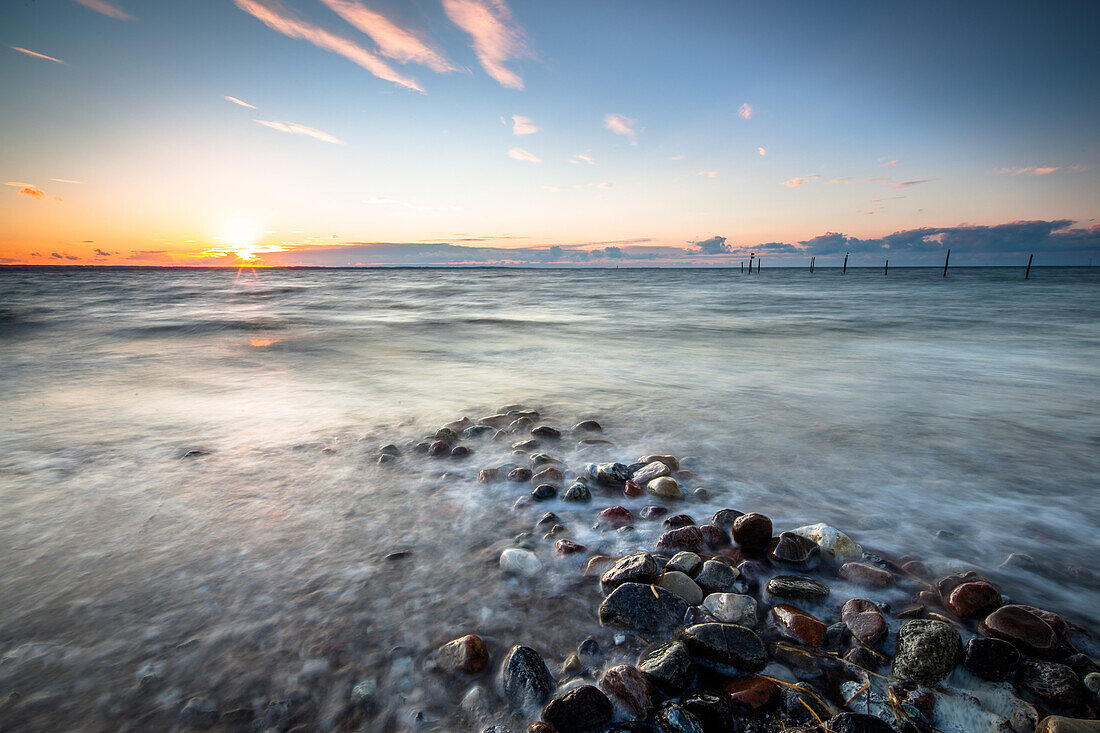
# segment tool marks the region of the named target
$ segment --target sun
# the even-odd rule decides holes
[[[254,259],[257,253],[257,244],[261,237],[260,228],[252,222],[242,218],[234,218],[221,223],[217,240],[227,252],[234,254],[243,261],[249,261]]]

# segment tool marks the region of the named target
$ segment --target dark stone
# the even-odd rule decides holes
[[[1009,677],[1021,661],[1021,653],[1010,643],[1001,639],[991,638],[972,638],[966,646],[964,664],[969,671],[983,679],[993,681],[1004,681]]]
[[[584,685],[573,689],[561,696],[553,699],[543,710],[543,719],[562,733],[571,733],[577,731],[584,731],[611,721],[613,709],[611,701],[596,686]]]
[[[662,524],[667,529],[673,529],[693,525],[695,524],[695,520],[686,514],[676,514],[665,518]]]
[[[733,714],[727,697],[712,691],[699,689],[690,691],[682,697],[681,706],[697,719],[706,733],[714,733],[730,731],[733,725]]]
[[[555,464],[562,464],[562,460],[555,455],[544,453],[534,453],[529,458],[532,467],[537,467]]]
[[[840,652],[846,647],[851,635],[848,629],[842,622],[829,624],[826,630],[823,644],[823,648],[829,651]]]
[[[712,516],[711,523],[728,530],[731,530],[737,518],[742,516],[742,512],[727,508],[719,510]]]
[[[581,481],[574,481],[566,490],[562,497],[562,501],[573,502],[588,502],[591,498],[591,494],[589,489],[585,483]]]
[[[627,508],[620,506],[614,506],[603,510],[597,516],[596,525],[598,528],[607,527],[616,528],[632,525],[634,521],[633,515]]]
[[[522,467],[518,467],[511,470],[508,474],[508,480],[514,482],[524,482],[530,480],[532,473],[528,468]]]
[[[596,432],[602,432],[602,426],[596,420],[584,420],[572,426],[571,432],[575,433]]]
[[[532,483],[546,483],[559,484],[564,481],[564,474],[558,467],[550,465],[541,469],[531,477]]]
[[[542,704],[548,697],[554,686],[549,670],[540,655],[531,648],[517,645],[511,649],[502,666],[502,684],[505,695],[514,704],[521,707],[533,704]]]
[[[842,712],[832,717],[828,722],[828,730],[832,733],[894,733],[894,729],[880,718],[866,714],[847,712]]]
[[[613,486],[622,486],[627,480],[631,478],[631,473],[626,465],[619,463],[603,463],[599,464],[588,464],[586,467],[586,472],[590,478],[594,479],[602,483]]]
[[[625,481],[623,492],[627,497],[636,498],[641,496],[645,493],[643,487],[632,480]]]
[[[1023,660],[1015,672],[1015,681],[1017,686],[1045,703],[1066,707],[1071,707],[1081,702],[1084,691],[1082,682],[1071,668],[1063,664],[1041,661]]]
[[[887,638],[888,628],[884,618],[878,607],[871,600],[860,598],[853,598],[844,603],[841,610],[841,617],[843,622],[855,637],[870,646],[876,646]]]
[[[601,577],[601,589],[606,595],[622,584],[628,582],[644,584],[656,583],[661,571],[656,561],[649,553],[642,551],[625,556],[619,559],[605,571]]]
[[[465,446],[460,445],[452,448],[450,452],[450,457],[453,459],[463,459],[472,454],[472,450]]]
[[[723,529],[713,524],[703,524],[699,528],[703,535],[705,544],[712,549],[728,546],[730,543],[730,537]]]
[[[726,665],[748,672],[756,672],[761,670],[767,665],[767,655],[763,642],[755,632],[739,625],[719,623],[703,623],[686,628],[681,633],[681,637],[694,659]]]
[[[943,621],[919,619],[906,622],[897,633],[897,648],[893,662],[893,675],[904,680],[931,687],[936,685],[953,670],[962,651],[961,635],[951,626]]]
[[[815,580],[800,576],[779,575],[768,581],[766,588],[768,592],[775,596],[786,599],[799,599],[811,601],[819,601],[828,597],[830,591],[828,587]]]
[[[546,528],[562,522],[559,516],[552,512],[546,512],[536,523],[536,528]]]
[[[384,465],[396,461],[398,457],[392,454],[382,454],[378,456],[377,461],[378,465]]]
[[[609,668],[600,681],[600,688],[611,698],[615,700],[633,716],[647,718],[653,711],[656,706],[657,695],[650,678],[638,668],[631,665],[622,664]]]
[[[645,634],[668,634],[682,623],[688,607],[685,601],[676,594],[656,586],[630,582],[618,586],[599,606],[599,620],[603,624],[636,631]]]
[[[650,520],[654,520],[666,515],[668,511],[667,507],[653,505],[649,505],[644,507],[640,513],[640,515],[643,519]]]
[[[708,501],[710,498],[710,492],[706,488],[702,487],[698,487],[694,489],[693,488],[692,493],[693,497],[699,501]]]
[[[442,427],[433,436],[435,440],[451,443],[457,442],[458,438],[458,433],[453,429],[449,427]]]
[[[659,689],[670,695],[677,695],[685,689],[694,677],[694,666],[689,651],[683,642],[671,640],[649,646],[641,655],[638,662],[638,668],[647,675]]]
[[[450,454],[451,448],[450,444],[443,440],[436,440],[429,445],[428,454],[433,457],[442,457]]]
[[[577,653],[579,657],[586,666],[595,667],[599,665],[603,660],[605,656],[597,640],[592,637],[587,637],[578,647]]]
[[[567,539],[559,539],[555,544],[555,552],[559,555],[565,556],[583,552],[587,549],[586,546],[582,545]]]
[[[976,581],[961,584],[955,587],[950,593],[945,602],[946,607],[963,619],[977,618],[986,615],[1001,605],[1001,595],[999,590],[989,582],[983,581]]]
[[[706,560],[694,578],[696,584],[702,589],[704,596],[713,593],[721,593],[734,592],[739,572],[727,564],[716,560]]]
[[[687,526],[664,532],[659,538],[656,545],[657,550],[672,550],[677,551],[684,550],[697,552],[703,549],[704,541],[703,534],[697,526]]]
[[[865,563],[855,562],[845,562],[838,570],[838,576],[847,581],[864,587],[878,589],[887,587],[893,583],[894,577],[889,571]]]
[[[814,616],[787,604],[778,604],[772,608],[772,619],[777,629],[784,635],[802,644],[817,648],[822,648],[826,631],[826,625]]]
[[[999,608],[984,619],[980,626],[987,635],[1013,643],[1020,651],[1033,656],[1043,657],[1050,656],[1058,645],[1057,635],[1051,626],[1042,618],[1023,606],[1017,605],[1007,605]]]
[[[689,712],[680,705],[673,703],[669,703],[654,717],[654,724],[661,733],[705,733],[699,721]]]
[[[540,484],[531,493],[532,498],[538,501],[545,501],[554,498],[557,494],[557,488],[550,484]]]
[[[546,425],[542,425],[535,428],[530,431],[531,435],[536,438],[554,440],[561,438],[561,432],[554,428]]]
[[[808,566],[818,559],[820,552],[819,546],[811,540],[789,532],[783,532],[777,537],[772,539],[769,544],[769,558],[776,562],[799,566]]]
[[[857,645],[847,650],[843,656],[845,660],[864,669],[872,671],[876,670],[882,662],[883,658],[863,646]]]
[[[787,718],[796,723],[806,723],[829,719],[832,713],[826,702],[827,696],[806,682],[801,682],[791,686],[784,686],[781,691],[781,707]]]
[[[936,581],[936,588],[942,600],[946,601],[954,589],[960,585],[970,582],[986,582],[985,578],[974,571],[966,571],[942,577]]]
[[[475,439],[485,437],[495,433],[495,429],[491,426],[487,425],[472,425],[472,426],[465,428],[462,433],[462,437],[465,439]]]
[[[769,517],[756,513],[749,513],[736,517],[732,526],[732,536],[734,541],[743,548],[750,551],[757,551],[765,549],[772,537],[773,527],[772,522]]]

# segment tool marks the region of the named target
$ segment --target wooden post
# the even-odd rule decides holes
[[[750,261],[748,271],[749,274],[752,274],[753,266],[755,257],[755,253],[750,253]]]
[[[846,274],[846,268],[849,254],[847,251],[846,253],[843,265],[842,274]]]
[[[1025,280],[1028,279],[1033,258],[1033,252],[1029,256],[1027,267],[1025,273]]]
[[[745,262],[741,261],[740,266],[741,272],[744,273],[744,263]]]
[[[760,259],[757,259],[757,272],[759,275],[762,261],[762,258],[758,258]]]
[[[885,263],[884,272],[884,276],[888,275],[888,268],[889,260],[887,259]]]
[[[947,251],[943,273],[943,277],[946,277],[948,266],[949,259],[950,255],[950,248]]]
[[[809,272],[812,274],[814,270],[814,267],[815,257],[812,256],[811,259]]]

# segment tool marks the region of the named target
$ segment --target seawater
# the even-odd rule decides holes
[[[535,407],[561,429],[584,417],[600,420],[614,446],[582,449],[569,440],[552,447],[575,473],[589,460],[632,460],[647,452],[691,456],[711,500],[683,507],[700,521],[721,507],[767,513],[779,529],[822,521],[841,527],[870,550],[917,557],[938,571],[975,567],[994,576],[1006,593],[1055,610],[1086,627],[1100,621],[1100,500],[1100,270],[1042,269],[977,268],[879,270],[736,270],[270,269],[251,270],[8,268],[0,271],[0,728],[160,730],[178,724],[180,707],[196,695],[240,712],[241,726],[331,724],[346,706],[352,684],[370,677],[380,686],[365,729],[461,729],[497,720],[493,704],[453,713],[467,689],[434,678],[426,659],[433,646],[466,632],[483,634],[495,652],[524,642],[559,660],[588,632],[615,644],[597,625],[594,581],[580,577],[582,559],[558,560],[543,546],[545,575],[533,582],[501,578],[496,556],[531,518],[510,508],[520,488],[476,484],[477,469],[511,460],[507,444],[477,444],[470,460],[443,464],[407,455],[393,467],[374,465],[378,445],[416,440],[463,414],[475,418],[511,402]],[[550,502],[570,522],[573,538],[609,555],[651,545],[659,526],[609,536],[590,529],[590,515]],[[999,567],[1011,552],[1035,560]]]

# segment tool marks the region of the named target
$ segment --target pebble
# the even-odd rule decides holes
[[[991,681],[1004,681],[1011,675],[1021,661],[1021,655],[1014,645],[1001,639],[975,637],[967,643],[965,651],[964,665],[970,672],[983,679]]]
[[[821,621],[812,615],[792,606],[785,604],[778,604],[772,608],[772,619],[777,629],[784,635],[800,643],[817,648],[822,648],[827,626]]]
[[[702,605],[719,622],[751,626],[755,625],[757,618],[757,605],[755,599],[751,596],[733,593],[713,593],[706,596]]]
[[[669,695],[676,695],[683,691],[691,682],[695,675],[694,665],[687,647],[682,641],[670,640],[649,646],[641,655],[638,662],[638,668],[648,676],[656,686]]]
[[[501,569],[507,574],[521,575],[527,577],[536,577],[541,571],[542,564],[534,553],[528,550],[517,548],[507,548],[501,554],[499,562]]]
[[[1036,728],[1034,733],[1100,733],[1100,720],[1072,719],[1061,716],[1048,716],[1042,720]]]
[[[545,721],[562,733],[571,733],[588,730],[611,721],[613,706],[607,696],[596,687],[591,685],[584,685],[573,689],[561,696],[550,701],[544,709],[542,716]]]
[[[543,528],[555,525],[561,522],[560,517],[553,512],[546,512],[536,523],[535,528]]]
[[[654,723],[659,733],[704,733],[704,729],[699,721],[681,705],[669,702],[665,705],[654,718]]]
[[[530,418],[525,416],[517,418],[508,424],[508,430],[515,433],[528,429],[535,422]]]
[[[984,619],[981,624],[982,629],[986,634],[1012,643],[1019,649],[1028,654],[1041,657],[1050,655],[1057,646],[1057,637],[1051,626],[1041,618],[1024,607],[1017,605],[1007,605],[999,608]]]
[[[999,590],[989,582],[983,581],[962,583],[953,589],[945,600],[945,606],[961,618],[966,619],[977,618],[988,614],[1001,605],[1001,595]]]
[[[677,551],[684,550],[694,552],[702,550],[704,543],[704,538],[700,529],[695,526],[687,526],[664,532],[658,539],[656,546],[656,550],[670,550]]]
[[[587,549],[586,546],[577,543],[567,539],[560,539],[556,542],[554,547],[556,554],[564,556],[575,554],[583,552]]]
[[[732,526],[732,537],[737,544],[748,551],[761,551],[765,549],[772,538],[773,526],[771,519],[764,515],[756,513],[750,513],[737,516]]]
[[[661,571],[657,563],[649,553],[642,551],[625,556],[616,561],[603,573],[600,582],[603,593],[608,594],[621,585],[628,582],[632,583],[649,584],[655,582],[659,576]]]
[[[487,425],[471,425],[463,430],[461,435],[463,439],[476,439],[484,437],[492,433],[495,433],[495,429],[491,426]]]
[[[853,636],[869,646],[876,646],[887,638],[888,628],[882,613],[874,602],[863,598],[852,598],[845,602],[841,609],[841,618],[844,624]]]
[[[729,701],[737,711],[745,710],[752,711],[763,710],[771,706],[778,696],[778,686],[769,680],[755,675],[738,675],[725,680],[721,686]]]
[[[586,465],[585,471],[589,477],[602,483],[614,486],[622,486],[630,477],[630,473],[628,467],[621,463],[591,463]]]
[[[893,575],[889,571],[865,563],[857,562],[846,562],[838,569],[837,573],[840,578],[857,585],[868,588],[881,589],[890,586],[894,581]]]
[[[713,549],[717,549],[730,546],[730,537],[725,531],[716,525],[710,524],[705,524],[700,526],[700,530],[703,534],[706,545]]]
[[[692,490],[692,494],[695,499],[702,502],[708,501],[710,498],[710,494],[709,490],[703,487],[698,487]]]
[[[591,500],[591,494],[587,485],[580,481],[576,481],[570,485],[562,496],[562,500],[568,502],[586,502]]]
[[[640,514],[643,519],[650,520],[654,520],[666,515],[668,513],[668,509],[662,506],[649,505],[643,508]]]
[[[675,515],[667,516],[662,523],[665,528],[672,529],[696,524],[693,518],[686,514],[677,514]]]
[[[564,481],[564,474],[558,467],[550,465],[543,468],[533,475],[530,480],[534,483],[551,483],[558,484]]]
[[[658,461],[654,461],[635,471],[630,478],[638,484],[645,484],[652,480],[670,475],[671,471],[667,465]]]
[[[550,484],[539,484],[531,493],[532,498],[537,501],[544,501],[552,499],[557,496],[557,488]]]
[[[702,565],[702,559],[695,552],[682,551],[675,554],[669,561],[665,569],[669,571],[678,571],[692,577],[698,572]]]
[[[763,670],[767,663],[767,654],[762,641],[756,633],[745,627],[733,624],[717,623],[704,623],[688,627],[681,632],[681,637],[693,658],[730,666],[746,672],[757,672]]]
[[[678,595],[690,606],[698,605],[703,597],[703,592],[698,584],[687,575],[678,571],[670,571],[666,570],[662,575],[658,585]]]
[[[481,638],[472,633],[449,642],[440,648],[437,653],[437,661],[442,668],[450,673],[459,672],[470,675],[478,674],[486,667],[489,661],[489,651]]]
[[[514,704],[524,707],[534,704],[542,704],[549,696],[554,684],[548,668],[539,654],[529,647],[518,645],[511,649],[502,666],[501,680],[505,696]]]
[[[741,512],[726,508],[719,510],[712,516],[711,523],[731,531],[737,518],[743,515]],[[769,539],[770,537],[770,529],[769,531]]]
[[[503,473],[500,468],[483,468],[479,473],[478,479],[479,483],[492,483],[501,481],[503,478]]]
[[[531,479],[532,473],[528,468],[522,467],[518,467],[513,469],[509,472],[507,477],[509,481],[516,482],[525,482]]]
[[[702,564],[701,568],[694,578],[695,583],[700,587],[705,594],[728,593],[736,589],[736,582],[740,572],[726,563],[715,560],[708,560]]]
[[[603,429],[599,422],[592,420],[584,420],[572,426],[571,431],[573,433],[602,432]]]
[[[616,559],[607,555],[598,554],[590,556],[585,568],[584,575],[586,577],[601,575],[606,567],[614,563]]]
[[[536,467],[556,464],[560,465],[564,462],[559,458],[551,454],[543,453],[534,453],[529,458],[532,467]]]
[[[668,476],[663,476],[652,480],[645,484],[647,493],[660,498],[671,499],[677,499],[681,498],[682,494],[680,487],[676,480]]]
[[[1092,672],[1085,675],[1083,682],[1086,688],[1095,696],[1100,696],[1100,673]]]
[[[829,596],[830,591],[828,587],[815,580],[800,576],[779,575],[768,581],[766,588],[769,593],[780,598],[789,599],[799,599],[813,601],[822,600]]]
[[[511,446],[514,451],[524,451],[524,452],[533,450],[540,445],[539,441],[532,439],[527,439],[527,440],[515,442]]]
[[[460,445],[452,448],[450,452],[450,457],[453,459],[462,459],[467,457],[472,454],[472,450],[465,446]]]
[[[958,631],[943,621],[919,619],[907,621],[898,631],[893,666],[893,675],[904,680],[931,687],[936,685],[953,670],[962,651],[962,644]]]
[[[1071,707],[1079,703],[1083,697],[1083,686],[1076,674],[1070,667],[1059,663],[1030,660],[1023,660],[1016,671],[1015,678],[1016,685],[1046,703],[1067,707]]]
[[[822,553],[834,563],[841,564],[851,561],[859,561],[863,556],[863,549],[843,532],[832,526],[822,523],[801,527],[791,530],[792,533],[812,541],[819,547]]]
[[[436,441],[442,441],[450,443],[458,442],[457,441],[459,437],[457,432],[453,429],[449,427],[442,427],[433,436]]]
[[[436,440],[429,445],[428,454],[433,457],[441,457],[449,454],[451,450],[450,444],[443,440]]]
[[[803,566],[809,566],[820,556],[820,549],[816,543],[811,540],[790,532],[782,532],[779,536],[770,540],[768,554],[770,559],[776,562],[790,565]]]
[[[681,625],[688,607],[685,601],[679,596],[672,592],[656,586],[630,582],[618,586],[604,599],[599,608],[599,619],[602,624],[639,632],[643,634],[667,634]]]
[[[560,431],[548,425],[541,425],[531,430],[530,433],[533,437],[538,438],[552,440],[560,439],[561,435]]]
[[[842,712],[829,719],[827,727],[831,733],[894,733],[894,728],[879,718],[868,714],[846,712]]]
[[[670,469],[674,471],[679,469],[680,464],[677,458],[671,455],[647,455],[639,458],[637,462],[642,464],[647,465],[653,462],[660,462],[665,464]]]
[[[627,508],[620,506],[613,506],[603,510],[597,515],[596,524],[597,528],[605,527],[618,528],[633,525],[634,519],[632,514]]]
[[[637,667],[621,663],[608,669],[599,682],[600,688],[613,700],[617,702],[632,716],[646,718],[652,713],[656,706],[657,694],[649,677]]]
[[[623,491],[624,495],[632,498],[636,498],[644,495],[644,489],[638,484],[631,480],[625,482]]]
[[[706,689],[694,689],[683,696],[681,706],[698,720],[704,731],[733,731],[733,717],[728,697]]]
[[[378,465],[384,465],[396,461],[398,457],[392,454],[382,454],[378,456],[377,461]]]

